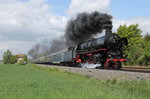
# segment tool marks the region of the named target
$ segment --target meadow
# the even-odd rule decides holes
[[[5,65],[1,64],[0,67],[0,99],[150,99],[150,81],[117,81],[116,79],[108,80],[99,80],[85,76],[80,76],[82,75],[75,74],[68,72],[63,71],[58,69],[52,68],[46,69],[48,68],[36,67],[38,66],[32,64],[24,65]]]

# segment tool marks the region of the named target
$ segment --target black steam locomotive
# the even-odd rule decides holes
[[[121,62],[125,62],[126,60],[126,58],[123,52],[124,52],[124,48],[128,43],[127,39],[125,38],[120,38],[120,36],[114,33],[111,33],[111,31],[106,31],[106,35],[102,37],[97,38],[97,39],[94,38],[89,40],[85,42],[81,42],[81,43],[74,47],[69,48],[66,50],[60,52],[54,53],[50,55],[46,56],[33,60],[34,63],[52,64],[57,64],[71,66],[83,66],[81,65],[87,63],[90,64],[99,64],[97,68],[106,68],[104,69],[112,68],[117,69],[121,68]]]

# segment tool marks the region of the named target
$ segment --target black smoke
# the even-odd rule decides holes
[[[102,32],[102,30],[111,31],[112,27],[112,20],[111,22],[112,16],[105,13],[100,13],[96,11],[90,14],[85,12],[83,13],[79,13],[76,18],[77,19],[73,19],[68,22],[65,34],[66,39],[67,43],[68,47],[76,45],[81,42],[85,41],[91,38],[92,36]]]
[[[100,13],[96,11],[92,13],[85,13],[87,12],[81,13],[79,13],[76,18],[69,21],[67,25],[65,35],[55,39],[38,43],[34,46],[33,47],[28,53],[28,55],[32,57],[34,59],[39,57],[48,55],[52,53],[60,51],[68,47],[76,45],[81,42],[85,41],[89,39],[93,36],[97,34],[97,33],[101,33],[103,29],[104,30],[111,31],[112,27],[112,20],[111,22],[112,16],[105,13]]]

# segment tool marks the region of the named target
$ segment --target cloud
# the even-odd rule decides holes
[[[134,18],[124,19],[113,19],[113,30],[116,31],[119,26],[122,25],[126,24],[128,26],[132,24],[139,24],[139,28],[142,29],[143,33],[142,31],[142,35],[144,35],[148,32],[150,35],[150,27],[149,29],[150,23],[150,17],[132,17]]]
[[[59,32],[53,34],[54,31],[58,31],[56,30],[58,29],[63,32],[65,24],[65,17],[58,16],[54,15],[49,11],[51,11],[50,7],[51,8],[46,2],[45,4],[45,0],[31,0],[27,2],[16,1],[14,0],[14,2],[1,3],[0,6],[0,20],[1,18],[0,25],[0,35],[9,39],[9,38],[18,39],[18,38],[24,40],[29,40],[28,38],[32,39],[33,40],[39,39],[41,36],[42,35],[53,37],[55,37],[55,34],[57,35],[61,32]],[[51,19],[54,19],[52,23]],[[55,24],[59,23],[59,25],[57,25]],[[24,36],[24,39],[21,37]]]
[[[101,12],[109,12],[109,5],[111,0],[72,0],[68,10],[67,13],[67,14],[72,15],[76,15],[77,13],[86,12],[100,11]]]
[[[34,44],[38,41],[45,39],[49,39],[50,40],[56,37],[60,36],[64,34],[65,26],[67,22],[67,18],[64,16],[58,16],[51,12],[51,7],[47,2],[47,0],[28,0],[24,1],[14,0],[0,0],[0,46],[1,44],[0,50],[9,49],[15,49],[17,53],[18,47],[19,47],[27,50],[23,50],[22,49],[23,53],[28,51],[33,45],[33,41],[34,43]],[[16,45],[13,48],[12,47],[12,45]],[[13,41],[16,44],[12,44]],[[3,43],[6,42],[8,43]]]

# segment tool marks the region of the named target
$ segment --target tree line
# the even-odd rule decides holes
[[[3,53],[3,58],[2,62],[5,64],[13,64],[18,63],[22,65],[26,64],[28,61],[27,55],[24,56],[23,60],[17,60],[19,59],[18,55],[13,55],[11,51],[8,49],[7,51]]]
[[[150,34],[148,33],[145,34],[147,35],[142,36],[142,31],[138,26],[140,25],[136,24],[133,24],[129,26],[125,25],[121,25],[117,30],[117,34],[121,36],[122,37],[127,37],[128,41],[128,45],[129,46],[125,47],[125,53],[127,56],[127,63],[125,64],[132,65],[148,65],[146,66],[150,65]]]

